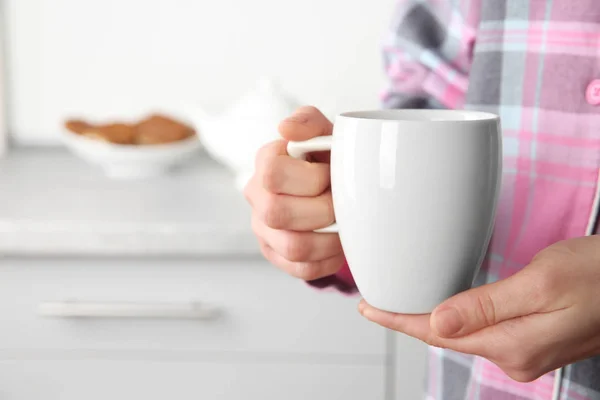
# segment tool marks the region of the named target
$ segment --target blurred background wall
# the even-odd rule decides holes
[[[0,255],[13,254],[0,265],[1,321],[5,321],[0,350],[0,398],[26,400],[62,394],[61,398],[162,398],[176,388],[181,398],[208,398],[226,388],[230,398],[282,398],[268,395],[283,392],[289,399],[304,398],[304,389],[321,398],[420,399],[425,355],[423,344],[371,325],[356,313],[356,299],[333,293],[318,294],[268,265],[258,253],[239,256],[240,238],[255,244],[241,196],[224,173],[200,157],[183,174],[153,181],[111,181],[84,163],[46,148],[24,150],[15,145],[0,168]],[[184,115],[196,105],[216,115],[267,76],[301,103],[317,105],[331,118],[342,111],[379,107],[378,95],[385,86],[380,50],[396,0],[1,0],[5,60],[6,112],[9,134],[16,144],[57,145],[65,118],[79,115],[99,120],[141,117],[153,109]],[[229,311],[231,320],[198,326],[177,321],[140,325],[122,321],[82,325],[41,319],[32,312],[40,301],[69,297],[115,301],[188,301],[193,296],[215,301]],[[232,252],[238,260],[206,251],[211,245],[189,237],[191,227]],[[172,255],[167,243],[177,243],[195,257],[191,260],[152,257],[158,247]],[[143,259],[117,258],[114,248],[130,247],[126,253]],[[171,364],[151,352],[157,350],[173,351]],[[100,363],[83,350],[107,351]],[[147,352],[149,358],[132,362],[137,350]],[[52,260],[56,254],[78,256]],[[270,292],[287,296],[282,301]]]
[[[166,109],[174,112],[191,104],[200,105],[212,112],[218,112],[251,87],[260,76],[272,77],[285,90],[301,102],[320,106],[330,116],[345,110],[377,107],[379,94],[384,86],[380,47],[391,17],[394,0],[300,0],[292,1],[270,0],[109,0],[97,1],[65,0],[5,0],[8,73],[9,130],[18,143],[53,144],[57,141],[57,133],[66,115],[81,114],[96,118],[135,117],[151,109]]]

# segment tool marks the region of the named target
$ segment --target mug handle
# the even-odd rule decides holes
[[[308,153],[320,151],[331,151],[332,143],[332,136],[320,136],[304,141],[290,141],[287,145],[287,153],[293,158],[304,160],[306,160]],[[323,233],[339,233],[337,222],[326,227],[314,230],[314,232]]]

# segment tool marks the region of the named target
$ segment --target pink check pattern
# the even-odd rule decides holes
[[[382,103],[388,108],[465,108],[498,113],[502,118],[504,165],[502,188],[494,234],[485,263],[475,284],[484,284],[508,277],[523,268],[538,251],[558,241],[594,233],[598,204],[600,160],[600,107],[586,102],[586,91],[590,82],[600,77],[600,2],[596,0],[401,0],[398,5],[384,49],[384,59],[390,87],[382,94]],[[432,348],[430,354],[426,399],[431,400],[548,400],[552,398],[553,372],[531,383],[519,383],[511,380],[496,366],[484,359]],[[600,358],[593,358],[566,366],[562,383],[561,400],[600,400]],[[345,266],[338,275],[310,283],[322,287],[336,287],[347,294],[356,291],[349,269]]]

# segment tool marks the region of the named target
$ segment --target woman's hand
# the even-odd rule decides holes
[[[522,382],[532,381],[546,373],[570,363],[600,354],[600,236],[592,236],[560,242],[549,247],[538,254],[526,268],[509,278],[460,293],[441,304],[429,315],[408,315],[388,313],[374,308],[362,301],[358,307],[364,317],[385,327],[410,335],[431,345],[483,357],[494,363],[512,378]]]
[[[271,263],[290,274],[308,281],[335,274],[343,265],[345,260],[338,234],[332,233],[316,233],[312,230],[327,226],[335,221],[330,188],[329,154],[314,154],[312,162],[294,159],[287,154],[286,148],[288,140],[300,141],[323,135],[331,135],[333,125],[320,111],[313,107],[302,107],[280,124],[279,130],[283,139],[274,141],[264,146],[257,154],[255,173],[246,187],[244,193],[252,208],[252,227],[258,239],[263,254]]]

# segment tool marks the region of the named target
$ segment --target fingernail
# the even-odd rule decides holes
[[[299,114],[294,114],[290,116],[285,119],[286,122],[305,123],[309,120],[308,115],[301,113],[297,113]]]
[[[449,308],[445,308],[439,311],[436,311],[433,315],[433,327],[439,336],[445,337],[449,337],[454,335],[460,331],[463,326],[463,322],[461,316],[455,308],[451,307]]]

